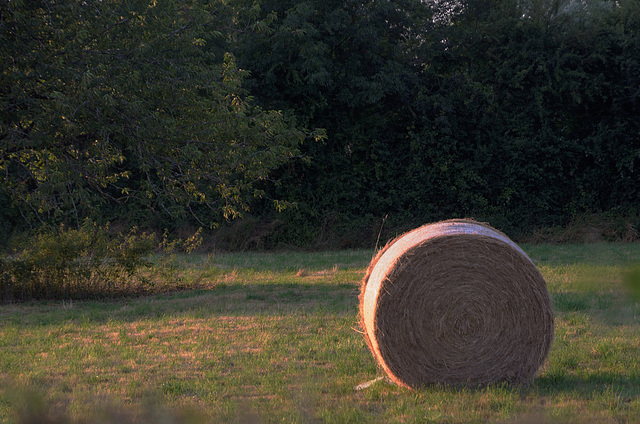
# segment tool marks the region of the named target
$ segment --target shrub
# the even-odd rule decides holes
[[[34,235],[23,238],[11,253],[0,257],[0,295],[4,302],[21,301],[36,299],[50,299],[100,297],[126,293],[139,292],[152,283],[140,274],[141,270],[151,264],[150,257],[157,244],[154,234],[139,233],[134,229],[126,233],[110,234],[108,225],[102,227],[88,221],[78,228],[73,229],[63,226],[41,230]]]

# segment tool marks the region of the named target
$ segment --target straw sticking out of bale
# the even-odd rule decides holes
[[[501,381],[518,384],[531,380],[547,356],[553,337],[553,316],[550,299],[544,279],[527,255],[505,235],[487,225],[470,220],[451,220],[423,226],[392,241],[373,259],[363,282],[360,298],[360,313],[367,341],[377,361],[391,379],[401,386],[412,388],[433,384],[480,386]]]

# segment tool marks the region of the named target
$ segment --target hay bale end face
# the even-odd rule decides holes
[[[529,257],[505,235],[485,224],[470,220],[450,220],[424,226],[404,234],[391,242],[372,260],[362,284],[360,299],[360,315],[368,345],[379,364],[393,381],[402,386],[410,388],[436,384],[461,385],[476,387],[495,382],[526,383],[532,379],[548,354],[553,338],[553,312],[545,281]]]

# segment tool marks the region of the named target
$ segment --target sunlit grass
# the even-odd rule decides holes
[[[548,282],[556,316],[556,337],[548,359],[534,383],[527,387],[493,386],[477,390],[432,387],[412,392],[381,381],[357,392],[355,386],[381,376],[358,328],[357,299],[360,281],[373,251],[216,254],[177,258],[178,276],[187,282],[197,280],[199,289],[125,300],[39,303],[0,306],[0,422],[26,422],[29,416],[63,417],[75,422],[148,422],[159,416],[170,416],[176,422],[532,422],[637,422],[640,415],[640,305],[628,299],[622,276],[640,261],[640,244],[602,244],[570,246],[524,246]]]

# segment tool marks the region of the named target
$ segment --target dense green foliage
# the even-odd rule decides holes
[[[583,214],[637,215],[640,199],[638,171],[640,155],[640,4],[634,0],[453,0],[443,1],[401,0],[238,0],[203,2],[88,1],[83,3],[13,2],[1,1],[0,168],[4,174],[0,205],[14,204],[14,209],[0,215],[2,222],[21,222],[23,217],[72,222],[87,216],[106,221],[125,218],[161,228],[187,224],[221,222],[251,207],[263,247],[324,242],[333,246],[374,245],[385,220],[385,236],[430,221],[467,215],[486,220],[514,235],[545,226],[564,225]],[[305,135],[301,127],[326,129],[327,139],[320,143],[300,143]],[[280,199],[297,205],[276,216],[271,199]]]
[[[269,171],[295,154],[304,134],[290,126],[277,111],[265,111],[252,105],[240,84],[247,73],[236,66],[234,57],[223,49],[231,18],[229,9],[220,2],[176,1],[150,2],[141,0],[68,2],[2,0],[0,18],[0,170],[3,174],[2,186],[27,220],[58,221],[79,224],[85,216],[104,220],[126,218],[147,224],[159,215],[172,220],[189,213],[206,224],[218,222],[222,216],[233,217],[244,211],[247,196],[260,195],[252,183],[267,178]]]
[[[237,44],[239,62],[252,72],[250,89],[264,105],[293,112],[306,126],[327,128],[328,142],[302,147],[314,160],[281,169],[284,181],[278,194],[299,202],[299,209],[287,212],[293,234],[284,237],[308,239],[342,233],[345,242],[374,244],[382,219],[388,215],[387,225],[397,230],[433,220],[461,216],[476,216],[507,230],[520,233],[540,226],[561,225],[582,214],[616,210],[623,215],[640,207],[637,170],[640,157],[639,83],[640,79],[640,8],[636,1],[602,2],[537,1],[521,2],[510,0],[453,2],[389,1],[354,2],[309,0],[304,1],[261,1],[264,19],[272,19],[271,30],[244,34]]]

